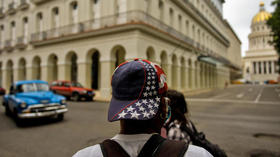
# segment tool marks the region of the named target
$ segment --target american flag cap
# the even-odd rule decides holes
[[[116,69],[113,74],[111,83],[112,87],[112,97],[108,113],[108,119],[110,122],[122,119],[147,120],[151,119],[155,116],[158,111],[160,104],[161,95],[167,91],[166,76],[164,72],[160,66],[147,60],[141,59],[136,59],[129,62],[125,62],[119,65]]]

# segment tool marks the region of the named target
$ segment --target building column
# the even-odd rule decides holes
[[[58,62],[57,67],[58,65],[58,80],[71,80],[70,75],[71,70],[70,67],[70,63],[68,63]]]
[[[48,77],[48,67],[47,63],[42,62],[41,65],[41,80],[42,80],[46,81],[50,83],[50,79]]]
[[[271,67],[272,73],[270,74],[275,74],[275,62],[273,61],[271,61]]]
[[[204,84],[205,88],[208,88],[209,84],[208,85],[209,80],[208,73],[209,67],[208,69],[207,63],[204,67],[204,75],[205,79],[204,80]]]
[[[208,66],[207,70],[208,68],[208,74],[207,79],[208,77],[207,85],[208,83],[207,88],[211,88],[211,66]]]
[[[211,64],[209,67],[210,74],[209,79],[209,88],[213,88],[213,68]]]
[[[180,71],[180,65],[175,65],[175,66],[176,73],[175,71],[176,75],[175,79],[177,80],[172,80],[176,82],[175,83],[174,85],[175,85],[174,89],[179,90],[180,90],[182,89],[181,84],[181,75],[182,75]]]
[[[183,87],[184,91],[189,89],[188,82],[189,82],[188,73],[188,66],[185,64],[187,66],[183,67],[184,78],[183,76],[184,80],[183,79],[184,83],[184,89]]]
[[[200,82],[199,76],[200,72],[199,63],[197,61],[197,65],[195,67],[195,89],[199,89],[201,87],[199,86]]]
[[[3,79],[2,80],[2,85],[4,86],[1,86],[7,90],[9,90],[11,84],[9,83],[11,82],[8,77],[9,77],[8,74],[8,70],[3,68],[2,71],[2,75]]]
[[[256,62],[256,73],[258,76],[259,72],[259,64],[256,60],[255,64]]]
[[[193,76],[192,65],[191,65],[189,66],[188,67],[188,89],[192,89],[193,87]]]
[[[265,61],[266,65],[266,74],[269,74],[269,61]]]
[[[15,81],[19,81],[19,72],[20,68],[16,65],[15,64],[13,71],[13,77],[14,81],[13,79],[14,83]]]
[[[102,79],[100,79],[100,96],[103,98],[107,99],[111,97],[111,79],[112,73],[110,69],[111,69],[115,62],[113,61],[100,58],[100,74]]]
[[[28,63],[27,61],[26,68],[26,80],[31,80],[36,78],[34,77],[33,76],[33,71],[32,62]]]
[[[204,63],[199,63],[201,64],[200,69],[200,88],[205,88],[205,83],[204,85],[205,77],[204,75],[205,69],[204,65],[205,67]]]
[[[88,88],[90,88],[88,84],[87,83],[87,79],[90,78],[90,73],[87,72],[87,64],[89,63],[85,62],[78,61],[77,63],[78,65],[78,76],[77,78],[79,83],[80,83],[84,86]]]
[[[172,89],[173,88],[172,85],[172,80],[173,82],[172,77],[172,65],[167,63],[165,66],[166,68],[167,81],[168,87],[169,85]]]

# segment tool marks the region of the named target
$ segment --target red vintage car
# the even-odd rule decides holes
[[[4,88],[0,87],[0,95],[5,95],[6,91]]]
[[[53,81],[50,88],[53,92],[64,96],[69,100],[71,99],[75,101],[78,101],[84,98],[89,101],[92,101],[94,96],[95,96],[95,92],[91,89],[85,88],[78,82],[64,81],[59,80],[57,81]]]

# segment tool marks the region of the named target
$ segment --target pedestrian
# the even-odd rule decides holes
[[[164,127],[162,130],[166,129],[166,131],[161,131],[163,132],[161,133],[166,132],[166,135],[162,135],[165,136],[170,140],[184,141],[184,142],[202,147],[212,154],[215,157],[225,157],[227,156],[225,152],[217,145],[213,144],[209,141],[206,138],[206,137],[203,132],[198,132],[195,126],[190,119],[189,114],[188,106],[182,93],[175,90],[168,90],[167,92],[167,96],[170,100],[171,116],[169,121],[165,123]]]
[[[101,143],[88,147],[77,152],[73,157],[124,157],[141,157],[162,156],[175,157],[179,156],[190,157],[211,157],[212,155],[203,148],[188,144],[180,141],[168,140],[160,136],[159,134],[163,125],[168,117],[168,107],[170,100],[166,96],[167,87],[166,76],[162,69],[157,65],[147,60],[136,59],[129,62],[124,62],[117,67],[113,74],[111,83],[112,87],[112,97],[108,112],[108,122],[120,121],[120,132],[112,138],[105,140]]]

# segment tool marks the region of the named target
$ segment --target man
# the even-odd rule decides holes
[[[120,120],[120,133],[115,136],[110,140],[106,140],[99,144],[83,149],[76,153],[73,157],[100,157],[105,156],[124,157],[165,156],[204,157],[212,157],[212,155],[202,148],[181,142],[167,140],[158,135],[160,132],[163,125],[168,117],[168,109],[169,99],[165,96],[167,91],[166,76],[162,69],[158,65],[154,64],[147,60],[135,59],[134,61],[126,62],[118,66],[112,77],[112,97],[108,113],[108,120],[111,122]]]

